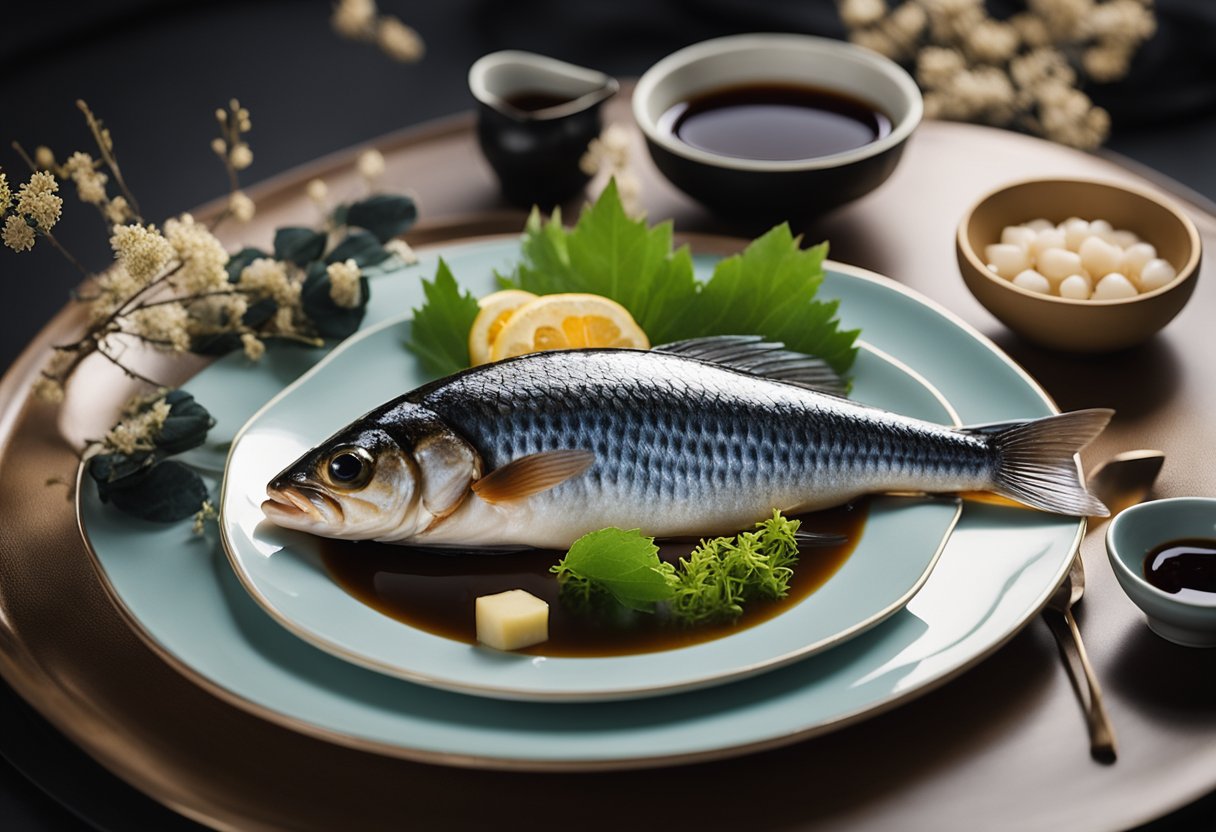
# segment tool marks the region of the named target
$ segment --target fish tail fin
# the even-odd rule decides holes
[[[1109,516],[1108,508],[1087,489],[1074,455],[1101,433],[1114,414],[1114,410],[1094,408],[1046,417],[1026,422],[967,429],[972,432],[989,434],[999,461],[991,490],[1034,508],[1062,514],[1080,516]]]

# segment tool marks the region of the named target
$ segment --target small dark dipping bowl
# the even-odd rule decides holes
[[[748,34],[709,40],[680,50],[651,67],[638,82],[632,100],[634,116],[647,141],[648,150],[660,171],[676,186],[717,213],[726,217],[768,219],[804,218],[823,213],[865,195],[886,180],[896,167],[906,142],[922,118],[923,103],[917,84],[899,65],[867,49],[831,39],[789,34]],[[723,90],[756,85],[807,87],[861,101],[885,115],[892,123],[889,133],[852,150],[811,158],[783,161],[742,158],[715,153],[683,142],[661,123],[663,115],[678,104]]]

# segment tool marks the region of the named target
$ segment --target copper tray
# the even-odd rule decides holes
[[[1185,650],[1155,638],[1117,587],[1096,534],[1082,547],[1091,580],[1080,621],[1120,738],[1121,760],[1109,768],[1090,761],[1083,721],[1046,627],[1031,625],[988,661],[921,700],[833,734],[746,758],[661,771],[538,775],[449,769],[356,751],[275,726],[227,703],[178,674],[138,637],[103,592],[82,546],[70,501],[44,483],[51,475],[70,479],[77,463],[69,438],[97,432],[88,414],[60,413],[27,401],[26,391],[51,345],[81,323],[68,308],[49,323],[0,382],[0,671],[37,710],[108,769],[176,811],[221,829],[480,828],[504,818],[545,827],[692,826],[942,829],[1124,828],[1161,815],[1216,788],[1216,651]],[[1007,333],[965,292],[953,262],[952,225],[974,196],[1011,178],[1067,173],[1151,185],[1118,163],[986,128],[928,123],[916,135],[899,170],[882,189],[806,230],[812,238],[830,238],[833,257],[887,274],[944,304],[994,338],[1037,376],[1062,407],[1115,406],[1120,417],[1086,458],[1091,462],[1131,447],[1157,447],[1168,453],[1159,495],[1216,494],[1216,471],[1205,454],[1215,438],[1210,415],[1216,408],[1216,332],[1207,323],[1216,295],[1210,274],[1202,278],[1188,309],[1160,336],[1139,350],[1107,358],[1076,358],[1035,350]],[[504,208],[476,147],[471,118],[461,116],[377,142],[388,159],[388,184],[413,189],[429,222],[409,234],[415,245],[519,229],[524,215]],[[314,175],[325,175],[334,191],[357,190],[349,167],[355,148],[255,188],[260,218],[226,243],[265,241],[275,225],[313,221],[302,185]],[[658,178],[640,148],[637,155],[651,217],[673,217],[681,230],[751,234],[760,229],[722,226]],[[1181,194],[1208,245],[1216,245],[1216,218]],[[609,117],[628,124],[626,102],[619,99]]]

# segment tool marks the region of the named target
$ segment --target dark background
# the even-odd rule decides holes
[[[75,150],[94,151],[74,100],[84,98],[112,130],[127,178],[147,217],[168,217],[227,192],[222,167],[207,145],[217,131],[213,111],[235,96],[252,112],[254,164],[242,177],[247,184],[380,134],[471,107],[465,79],[468,66],[481,54],[508,47],[536,51],[626,77],[638,75],[662,56],[692,42],[741,31],[786,31],[842,36],[832,0],[380,0],[380,7],[418,29],[427,45],[426,59],[412,66],[391,62],[372,46],[341,40],[329,27],[330,0],[96,0],[90,3],[3,0],[0,13],[0,165],[12,180],[24,180],[25,167],[7,142],[50,146],[61,160]],[[1138,54],[1130,81],[1089,91],[1115,118],[1109,147],[1216,199],[1216,3],[1211,0],[1157,0],[1159,34]],[[85,828],[78,814],[108,829],[167,829],[192,827],[124,785],[79,753],[0,682],[0,755],[0,826],[11,832]],[[48,245],[20,255],[0,250],[0,369],[5,369],[43,324],[63,305],[79,277]],[[92,215],[69,194],[57,236],[92,267],[106,263],[107,243]],[[1216,829],[1216,799],[1210,798],[1152,826],[1152,830]],[[994,11],[1016,7],[1014,0],[988,0]]]

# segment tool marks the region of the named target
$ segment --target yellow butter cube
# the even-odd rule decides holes
[[[476,598],[475,609],[477,638],[483,644],[501,650],[514,650],[540,643],[548,640],[548,625],[549,607],[546,602],[521,589],[516,589],[500,593]]]

